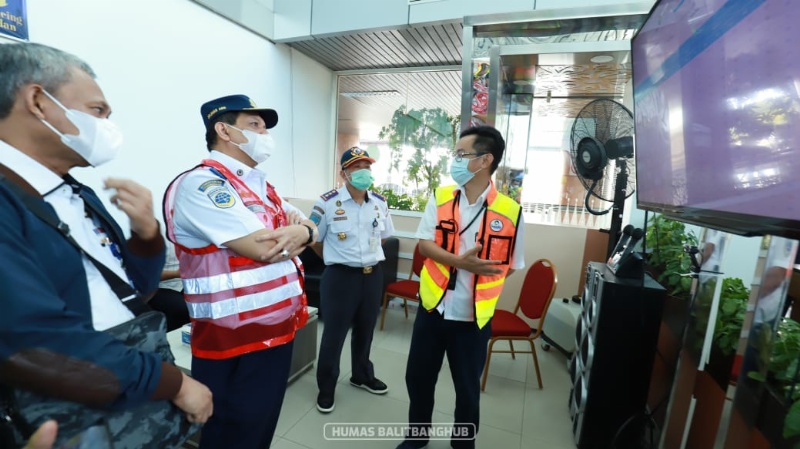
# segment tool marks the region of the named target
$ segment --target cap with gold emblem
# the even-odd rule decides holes
[[[278,115],[275,110],[267,108],[259,108],[254,101],[245,95],[231,95],[212,100],[205,103],[201,106],[201,113],[205,127],[207,128],[214,123],[214,119],[223,113],[230,112],[248,111],[258,113],[264,120],[267,129],[273,128],[278,123]]]
[[[375,163],[375,159],[371,158],[368,153],[364,150],[358,147],[352,147],[343,153],[341,160],[341,165],[342,169],[345,169],[352,164],[360,160],[366,160],[371,163]]]

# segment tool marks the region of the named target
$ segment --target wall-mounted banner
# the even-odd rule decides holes
[[[0,35],[5,35],[24,40],[28,40],[28,27],[26,11],[26,0],[0,0]]]

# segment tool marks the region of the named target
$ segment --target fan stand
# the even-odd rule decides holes
[[[611,211],[611,222],[609,230],[607,253],[606,259],[610,258],[616,246],[617,241],[622,228],[622,222],[628,177],[627,163],[623,158],[618,161],[620,169],[616,177],[614,199]]]

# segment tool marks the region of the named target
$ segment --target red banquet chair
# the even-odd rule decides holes
[[[534,341],[542,335],[542,330],[546,315],[557,285],[557,275],[556,268],[552,262],[546,259],[539,259],[530,268],[525,277],[517,304],[513,313],[506,310],[496,309],[491,323],[492,333],[482,379],[481,390],[485,391],[491,358],[493,353],[510,353],[514,359],[516,353],[531,353],[533,357],[539,388],[543,388],[536,350]],[[515,350],[513,344],[514,340],[524,340],[530,344],[531,350]],[[500,340],[505,340],[509,342],[510,350],[494,350],[493,345]],[[521,310],[525,317],[534,320],[538,320],[537,328],[532,331],[530,325],[517,314]]]
[[[419,244],[417,243],[414,250],[412,265],[412,270],[407,280],[401,280],[391,283],[386,286],[383,298],[380,329],[383,330],[385,317],[389,298],[392,297],[402,298],[404,302],[405,317],[408,318],[408,301],[414,301],[419,302],[418,292],[420,284],[418,280],[412,280],[414,275],[419,278],[424,262],[424,258],[419,251]]]

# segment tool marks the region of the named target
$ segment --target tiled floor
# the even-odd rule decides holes
[[[336,393],[335,410],[329,414],[320,414],[315,407],[316,394],[315,367],[289,385],[272,447],[276,449],[311,449],[356,447],[373,448],[394,448],[400,441],[372,440],[336,441],[326,440],[323,431],[325,423],[407,423],[408,401],[404,378],[413,320],[413,313],[406,321],[402,308],[394,307],[388,309],[384,332],[376,329],[371,354],[377,376],[390,387],[387,395],[377,396],[349,385],[350,369],[349,342],[345,343],[341,363],[341,374]],[[481,398],[481,424],[476,446],[486,448],[526,448],[575,449],[567,404],[570,385],[565,356],[554,348],[546,352],[537,347],[544,388],[538,388],[534,366],[530,355],[518,355],[516,360],[512,360],[509,354],[497,354],[493,356],[487,387]],[[437,385],[434,421],[452,423],[455,396],[446,359]],[[450,448],[448,441],[431,441],[428,448]],[[324,324],[320,323],[318,339]]]

